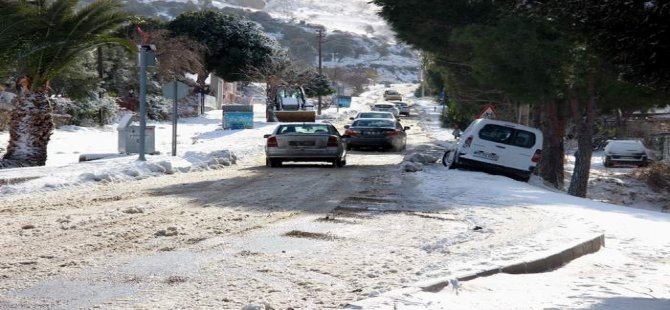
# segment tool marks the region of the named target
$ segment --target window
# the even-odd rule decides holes
[[[303,125],[283,125],[277,130],[278,134],[295,133],[311,134],[312,133],[329,133],[331,132],[328,125],[313,125],[305,124]]]
[[[534,146],[536,141],[535,136],[532,132],[525,131],[499,125],[487,124],[479,132],[479,137],[482,139],[494,142],[522,147],[526,148],[530,148]]]

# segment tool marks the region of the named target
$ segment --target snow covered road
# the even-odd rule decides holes
[[[577,198],[499,176],[472,171],[448,170],[438,164],[425,166],[422,172],[408,173],[401,169],[402,153],[353,152],[342,170],[322,165],[292,165],[276,169],[265,168],[260,131],[227,142],[240,143],[246,154],[238,165],[220,169],[167,175],[130,181],[87,183],[52,191],[0,197],[0,309],[51,308],[171,309],[187,308],[238,309],[250,303],[267,302],[276,309],[339,309],[355,302],[371,309],[441,309],[634,308],[667,309],[670,292],[670,237],[666,233],[670,219],[666,214],[618,207]],[[607,249],[579,259],[558,270],[537,275],[497,275],[461,283],[458,296],[450,285],[439,292],[416,292],[399,296],[388,293],[428,280],[451,277],[542,256],[600,234],[605,234]],[[415,149],[438,151],[446,138],[434,123],[436,114],[430,103],[417,101],[415,116],[402,122],[410,127],[408,153]],[[334,121],[339,129],[344,124],[342,119]]]

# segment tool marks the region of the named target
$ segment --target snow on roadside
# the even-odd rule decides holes
[[[0,195],[23,194],[58,189],[70,186],[84,186],[96,182],[123,182],[131,180],[204,169],[221,169],[234,163],[249,164],[254,158],[263,154],[265,141],[263,136],[272,132],[276,124],[265,123],[265,106],[257,103],[254,107],[254,128],[242,130],[223,130],[221,126],[222,110],[209,111],[203,116],[180,119],[178,124],[177,149],[177,156],[171,156],[172,136],[172,122],[148,122],[147,126],[155,126],[156,130],[155,145],[158,155],[146,155],[146,162],[138,161],[138,154],[122,155],[118,154],[118,133],[116,124],[93,128],[73,126],[62,126],[55,129],[48,147],[48,157],[46,166],[0,170]],[[334,105],[324,110],[318,121],[327,121],[339,124],[348,123],[348,118],[363,110],[369,110],[370,105],[380,100],[378,91],[383,86],[378,86],[358,97],[353,97],[351,107],[338,109]],[[109,158],[79,163],[79,157],[85,154],[104,154]],[[8,132],[0,132],[0,145],[5,146],[9,138]]]

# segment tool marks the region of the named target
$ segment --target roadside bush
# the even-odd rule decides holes
[[[93,99],[88,99],[80,101],[74,101],[68,98],[61,97],[52,99],[54,114],[62,116],[69,115],[69,123],[73,125],[88,127],[99,125],[100,126],[115,122],[118,109],[116,102],[116,98],[112,97],[105,97]]]
[[[161,121],[165,121],[170,119],[171,112],[172,106],[172,100],[165,98],[161,96],[148,95],[146,101],[147,99],[147,117],[152,120]]]
[[[670,164],[659,162],[653,164],[648,167],[637,170],[634,174],[635,177],[644,182],[653,190],[659,192],[665,191],[670,193]]]

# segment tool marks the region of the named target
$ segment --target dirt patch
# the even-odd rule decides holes
[[[342,202],[345,203],[369,203],[384,204],[397,203],[395,202],[397,201],[383,198],[366,197],[362,196],[356,196],[352,197],[348,197]]]
[[[432,214],[420,212],[410,212],[407,214],[425,218],[449,221],[463,221],[461,220],[456,218],[454,215],[450,214],[439,214],[441,213]]]
[[[181,276],[169,276],[164,282],[171,285],[187,282],[188,278]]]
[[[334,240],[339,238],[330,234],[319,233],[307,232],[295,230],[283,234],[286,235],[284,236],[299,238],[303,238],[321,240],[327,240],[329,241]]]
[[[13,185],[18,184],[40,178],[38,177],[21,177],[21,178],[1,179],[0,180],[0,186],[7,185]]]
[[[642,181],[646,183],[649,187],[655,191],[659,192],[663,191],[670,192],[670,164],[660,163],[655,163],[650,166],[646,168],[636,170],[633,174],[633,176]]]
[[[335,215],[326,215],[328,216],[321,218],[319,218],[315,221],[319,222],[323,222],[339,224],[357,224],[356,222],[349,220],[338,219]]]

